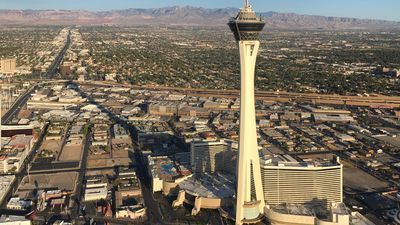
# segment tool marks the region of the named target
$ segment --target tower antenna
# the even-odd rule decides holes
[[[250,6],[249,0],[244,0],[245,4],[245,8],[251,7]]]

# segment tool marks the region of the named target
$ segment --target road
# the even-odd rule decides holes
[[[56,74],[57,70],[59,67],[63,59],[65,54],[69,47],[71,43],[71,31],[69,31],[67,38],[67,39],[63,48],[56,58],[53,62],[49,69],[45,75],[46,78],[51,79]]]
[[[79,88],[77,90],[82,97],[87,98],[88,103],[97,105],[100,110],[105,113],[113,120],[129,131],[132,141],[134,145],[134,151],[130,153],[129,157],[133,159],[136,164],[135,168],[137,176],[141,184],[143,198],[147,209],[148,215],[150,219],[151,224],[164,224],[163,219],[159,206],[158,202],[154,199],[152,190],[151,185],[151,179],[147,171],[147,163],[143,157],[141,150],[138,146],[135,140],[134,135],[134,127],[128,124],[123,120],[118,117],[105,107],[95,101],[94,99]]]
[[[70,134],[71,126],[72,128],[72,124],[73,123],[69,122],[63,132],[62,140],[61,142],[60,149],[57,156],[57,161],[60,161],[60,158],[67,141],[68,138]]]
[[[87,161],[89,154],[89,150],[91,143],[91,130],[92,129],[88,128],[88,132],[85,135],[82,157],[80,165],[78,178],[76,182],[77,182],[77,184],[75,192],[75,197],[76,205],[75,210],[71,210],[71,215],[73,218],[77,218],[80,212],[80,204],[82,200],[82,198],[84,194],[84,187],[83,185],[87,167]]]
[[[39,85],[38,83],[31,87],[15,101],[8,111],[2,116],[1,121],[2,119],[2,124],[7,124],[11,122],[14,117],[18,114],[22,107],[26,104],[30,97],[32,93],[34,93],[37,89]],[[64,56],[70,45],[71,41],[71,33],[69,32],[66,43],[61,51],[53,62],[46,74],[45,78],[52,78],[57,71],[61,63]]]
[[[16,173],[16,179],[11,186],[13,186],[8,191],[4,199],[8,199],[15,192],[19,185],[23,177],[24,177],[28,174],[29,166],[42,143],[45,135],[47,131],[49,125],[46,123],[37,141],[33,147],[31,151],[22,164],[20,171]],[[32,86],[14,102],[10,108],[1,118],[2,124],[6,124],[10,123],[15,116],[17,116],[20,111],[29,99],[32,93],[34,93],[41,84],[37,83]],[[62,60],[71,42],[70,37],[71,33],[69,32],[65,45],[49,69],[46,75],[50,77],[54,75]],[[1,203],[1,208],[5,208],[6,201]]]
[[[8,111],[5,113],[1,119],[2,120],[2,124],[7,124],[11,122],[14,117],[14,116],[18,115],[18,114],[22,107],[26,104],[30,97],[32,93],[36,92],[35,91],[38,87],[38,85],[34,85],[31,87],[15,101]]]
[[[146,162],[145,162],[140,149],[139,148],[135,148],[134,155],[133,154],[136,164],[137,164],[136,169],[136,173],[142,185],[141,184],[143,198],[145,203],[148,210],[148,216],[150,219],[151,224],[164,224],[163,221],[163,217],[160,210],[159,205],[159,204],[154,198],[152,190],[151,181],[147,171],[148,166]],[[130,131],[132,135],[132,130],[130,130]]]

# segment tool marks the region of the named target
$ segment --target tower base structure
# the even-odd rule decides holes
[[[254,84],[254,76],[256,59],[260,43],[258,40],[245,40],[239,42],[241,65],[241,89],[240,100],[241,104],[240,113],[240,125],[239,150],[237,178],[237,193],[236,216],[236,225],[247,224],[252,224],[260,222],[264,216],[264,207],[265,205],[261,177],[260,162],[257,139],[256,120],[255,107]]]

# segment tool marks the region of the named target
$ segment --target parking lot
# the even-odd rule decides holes
[[[369,174],[365,172],[361,169],[355,167],[349,163],[343,160],[342,159],[343,167],[344,167],[343,174],[344,186],[346,186],[355,189],[364,189],[367,191],[371,191],[388,187],[388,183],[380,180]]]

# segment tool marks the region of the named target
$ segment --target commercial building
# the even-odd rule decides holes
[[[86,186],[84,196],[84,201],[95,201],[103,199],[107,199],[108,189],[108,183],[103,176],[89,176],[91,177],[87,177]]]
[[[265,156],[261,161],[261,169],[264,197],[267,205],[275,206],[285,204],[294,204],[307,205],[329,209],[333,204],[342,202],[343,183],[342,179],[343,169],[338,159],[323,161],[301,162],[288,155],[280,155],[276,156]]]
[[[127,218],[135,220],[140,219],[144,219],[146,215],[146,207],[142,204],[138,205],[132,206],[123,206],[119,208],[117,208],[116,214],[116,218]]]
[[[25,200],[21,199],[18,197],[14,197],[9,200],[6,207],[8,208],[6,209],[19,210],[25,210],[32,206],[32,204],[33,202],[29,200]]]
[[[7,175],[5,176],[0,176],[0,203],[2,203],[5,199],[6,201],[6,194],[10,188],[14,185],[16,179],[14,175]]]
[[[68,110],[52,110],[43,114],[42,113],[42,117],[47,120],[60,121],[71,121],[75,119],[78,115],[78,114]]]
[[[19,171],[20,167],[33,148],[34,143],[37,139],[36,135],[32,135],[18,134],[20,135],[15,135],[11,137],[6,137],[2,138],[3,142],[3,146],[0,152],[1,153],[0,160],[0,172],[6,173],[9,172],[15,172]]]
[[[60,65],[59,70],[60,70],[60,74],[64,76],[69,75],[73,74],[72,73],[71,63],[67,62],[64,62],[63,65]]]
[[[121,167],[117,178],[119,183],[114,193],[115,193],[115,203],[116,207],[129,206],[134,206],[130,204],[124,204],[125,199],[131,198],[135,198],[137,203],[142,197],[141,196],[141,190],[140,186],[139,181],[137,178],[136,173],[133,169],[122,168],[121,170]]]
[[[313,114],[313,116],[315,123],[333,122],[338,123],[354,123],[356,122],[354,118],[355,117],[349,116],[351,115],[337,114]]]
[[[6,74],[10,74],[15,73],[16,69],[16,60],[15,58],[11,58],[9,59],[0,59],[0,72]]]
[[[237,146],[234,147],[234,142],[227,140],[221,140],[219,141],[196,141],[192,142],[190,146],[191,154],[191,161],[192,171],[195,173],[206,173],[222,172],[231,173],[235,171],[236,164]]]
[[[128,218],[136,220],[139,219],[145,219],[146,215],[146,208],[144,205],[140,185],[135,172],[134,169],[120,168],[117,179],[119,183],[115,192],[115,196],[116,218]]]
[[[32,224],[30,220],[27,219],[23,216],[18,216],[6,215],[2,215],[0,218],[0,224],[3,225],[30,225]]]
[[[32,101],[44,101],[51,97],[53,97],[53,90],[49,89],[50,88],[47,88],[43,89],[32,95]]]
[[[204,102],[203,106],[205,109],[218,110],[227,110],[229,107],[230,102],[219,102],[207,101],[205,102]]]
[[[130,139],[130,136],[126,129],[122,126],[118,124],[115,124],[113,127],[113,138],[116,139]]]
[[[78,108],[76,104],[69,103],[53,102],[35,101],[29,100],[27,103],[27,109],[34,110],[65,110]]]
[[[218,209],[224,207],[231,206],[233,203],[232,199],[234,195],[235,191],[234,177],[232,175],[212,174],[202,174],[204,175],[193,176],[179,183],[179,188],[180,190],[177,199],[173,203],[173,207],[178,207],[183,205],[185,203],[195,206],[192,210],[192,215],[197,215],[201,209]]]
[[[193,175],[191,172],[181,165],[179,165],[166,156],[153,157],[149,155],[147,157],[149,166],[148,169],[149,169],[148,174],[152,177],[152,181],[153,193],[162,191],[163,195],[177,195],[179,190],[178,184],[187,179]]]
[[[23,135],[30,136],[35,134],[34,129],[34,127],[30,125],[2,125],[1,134],[2,137],[6,137],[10,138],[17,135]],[[4,146],[4,143],[3,144]]]
[[[65,190],[61,190],[57,188],[56,189],[43,191],[40,195],[37,207],[39,211],[43,211],[47,208],[53,208],[57,207],[63,209],[66,204],[67,195],[68,196],[72,193]]]
[[[170,116],[178,114],[179,107],[180,103],[170,102],[156,102],[158,103],[153,103],[149,104],[148,109],[149,114],[151,115]]]
[[[155,161],[151,155],[149,155],[147,156],[148,164],[148,172],[150,176],[152,179],[151,184],[153,193],[162,191],[163,189],[163,181],[159,175],[157,169],[157,165]]]

